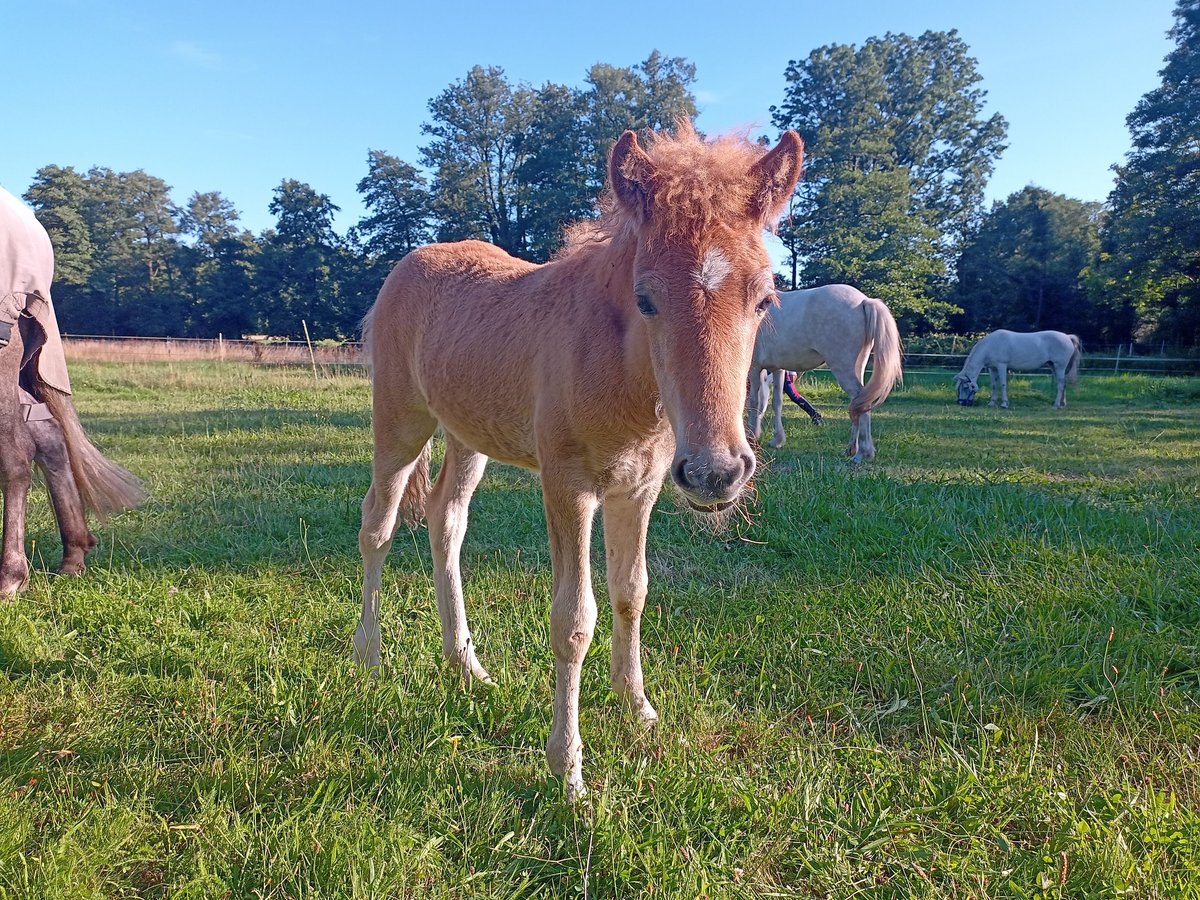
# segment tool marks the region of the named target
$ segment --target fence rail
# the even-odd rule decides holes
[[[311,344],[302,341],[201,339],[197,338],[157,338],[122,336],[63,335],[68,356],[80,359],[126,361],[132,362],[205,360],[236,361],[272,365],[356,366],[362,364],[361,344],[357,342],[334,344],[319,342]],[[1200,375],[1200,357],[1128,354],[1121,349],[1084,355],[1081,370],[1097,374],[1118,373],[1192,376]],[[958,371],[962,366],[967,354],[960,352],[939,353],[914,352],[904,354],[905,369],[909,371]]]

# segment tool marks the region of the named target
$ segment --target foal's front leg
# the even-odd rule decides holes
[[[640,657],[640,622],[647,594],[646,539],[650,515],[660,488],[660,481],[635,491],[613,491],[605,496],[603,508],[604,538],[606,553],[606,575],[613,616],[612,647],[610,673],[613,690],[640,723],[649,728],[656,724],[659,716],[646,697]]]
[[[556,677],[552,724],[546,750],[549,767],[555,775],[566,780],[567,800],[573,801],[584,794],[582,774],[582,743],[579,731],[579,696],[582,665],[594,633],[597,611],[591,585],[589,555],[592,522],[597,504],[596,495],[572,483],[574,479],[544,470],[542,474],[544,499],[552,561],[554,587],[550,618],[551,641],[555,659]]]
[[[435,591],[443,635],[443,654],[460,672],[465,681],[475,678],[489,684],[492,680],[477,658],[467,619],[461,574],[460,553],[467,526],[469,502],[484,473],[488,458],[464,445],[448,433],[444,461],[428,503],[427,517],[434,570]]]

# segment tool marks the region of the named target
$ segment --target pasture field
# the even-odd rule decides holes
[[[463,556],[468,605],[482,660],[499,684],[467,690],[443,667],[425,531],[400,530],[385,573],[383,674],[371,680],[350,665],[350,640],[359,610],[358,507],[370,477],[369,387],[363,375],[199,362],[74,365],[77,404],[97,444],[150,482],[150,504],[113,522],[80,580],[48,580],[59,551],[43,489],[30,504],[35,574],[27,594],[0,602],[0,899],[69,898],[1200,897],[1200,380],[1086,376],[1056,413],[1048,377],[1012,379],[1010,411],[955,406],[948,373],[912,375],[874,417],[879,460],[853,468],[841,456],[848,434],[843,394],[820,372],[799,383],[829,421],[815,428],[789,403],[787,448],[764,452],[753,504],[718,533],[664,495],[650,525],[651,592],[643,629],[647,691],[663,717],[656,733],[642,733],[622,716],[608,686],[608,617],[599,534],[595,553],[600,622],[584,674],[582,720],[589,802],[569,808],[543,762],[554,671],[548,636],[549,558],[536,478],[497,464],[477,492]]]

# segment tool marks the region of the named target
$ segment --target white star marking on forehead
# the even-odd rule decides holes
[[[693,274],[694,280],[707,292],[711,293],[716,291],[731,272],[732,266],[728,259],[719,248],[713,247],[706,252],[700,266]]]

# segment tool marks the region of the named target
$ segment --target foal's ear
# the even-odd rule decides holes
[[[644,220],[649,217],[649,182],[652,175],[652,165],[649,158],[638,144],[635,132],[626,130],[613,148],[609,160],[609,179],[618,203]]]
[[[750,215],[764,225],[772,224],[782,212],[789,200],[802,173],[804,142],[797,132],[790,130],[784,132],[778,145],[754,164],[751,173],[754,184],[750,204]]]

